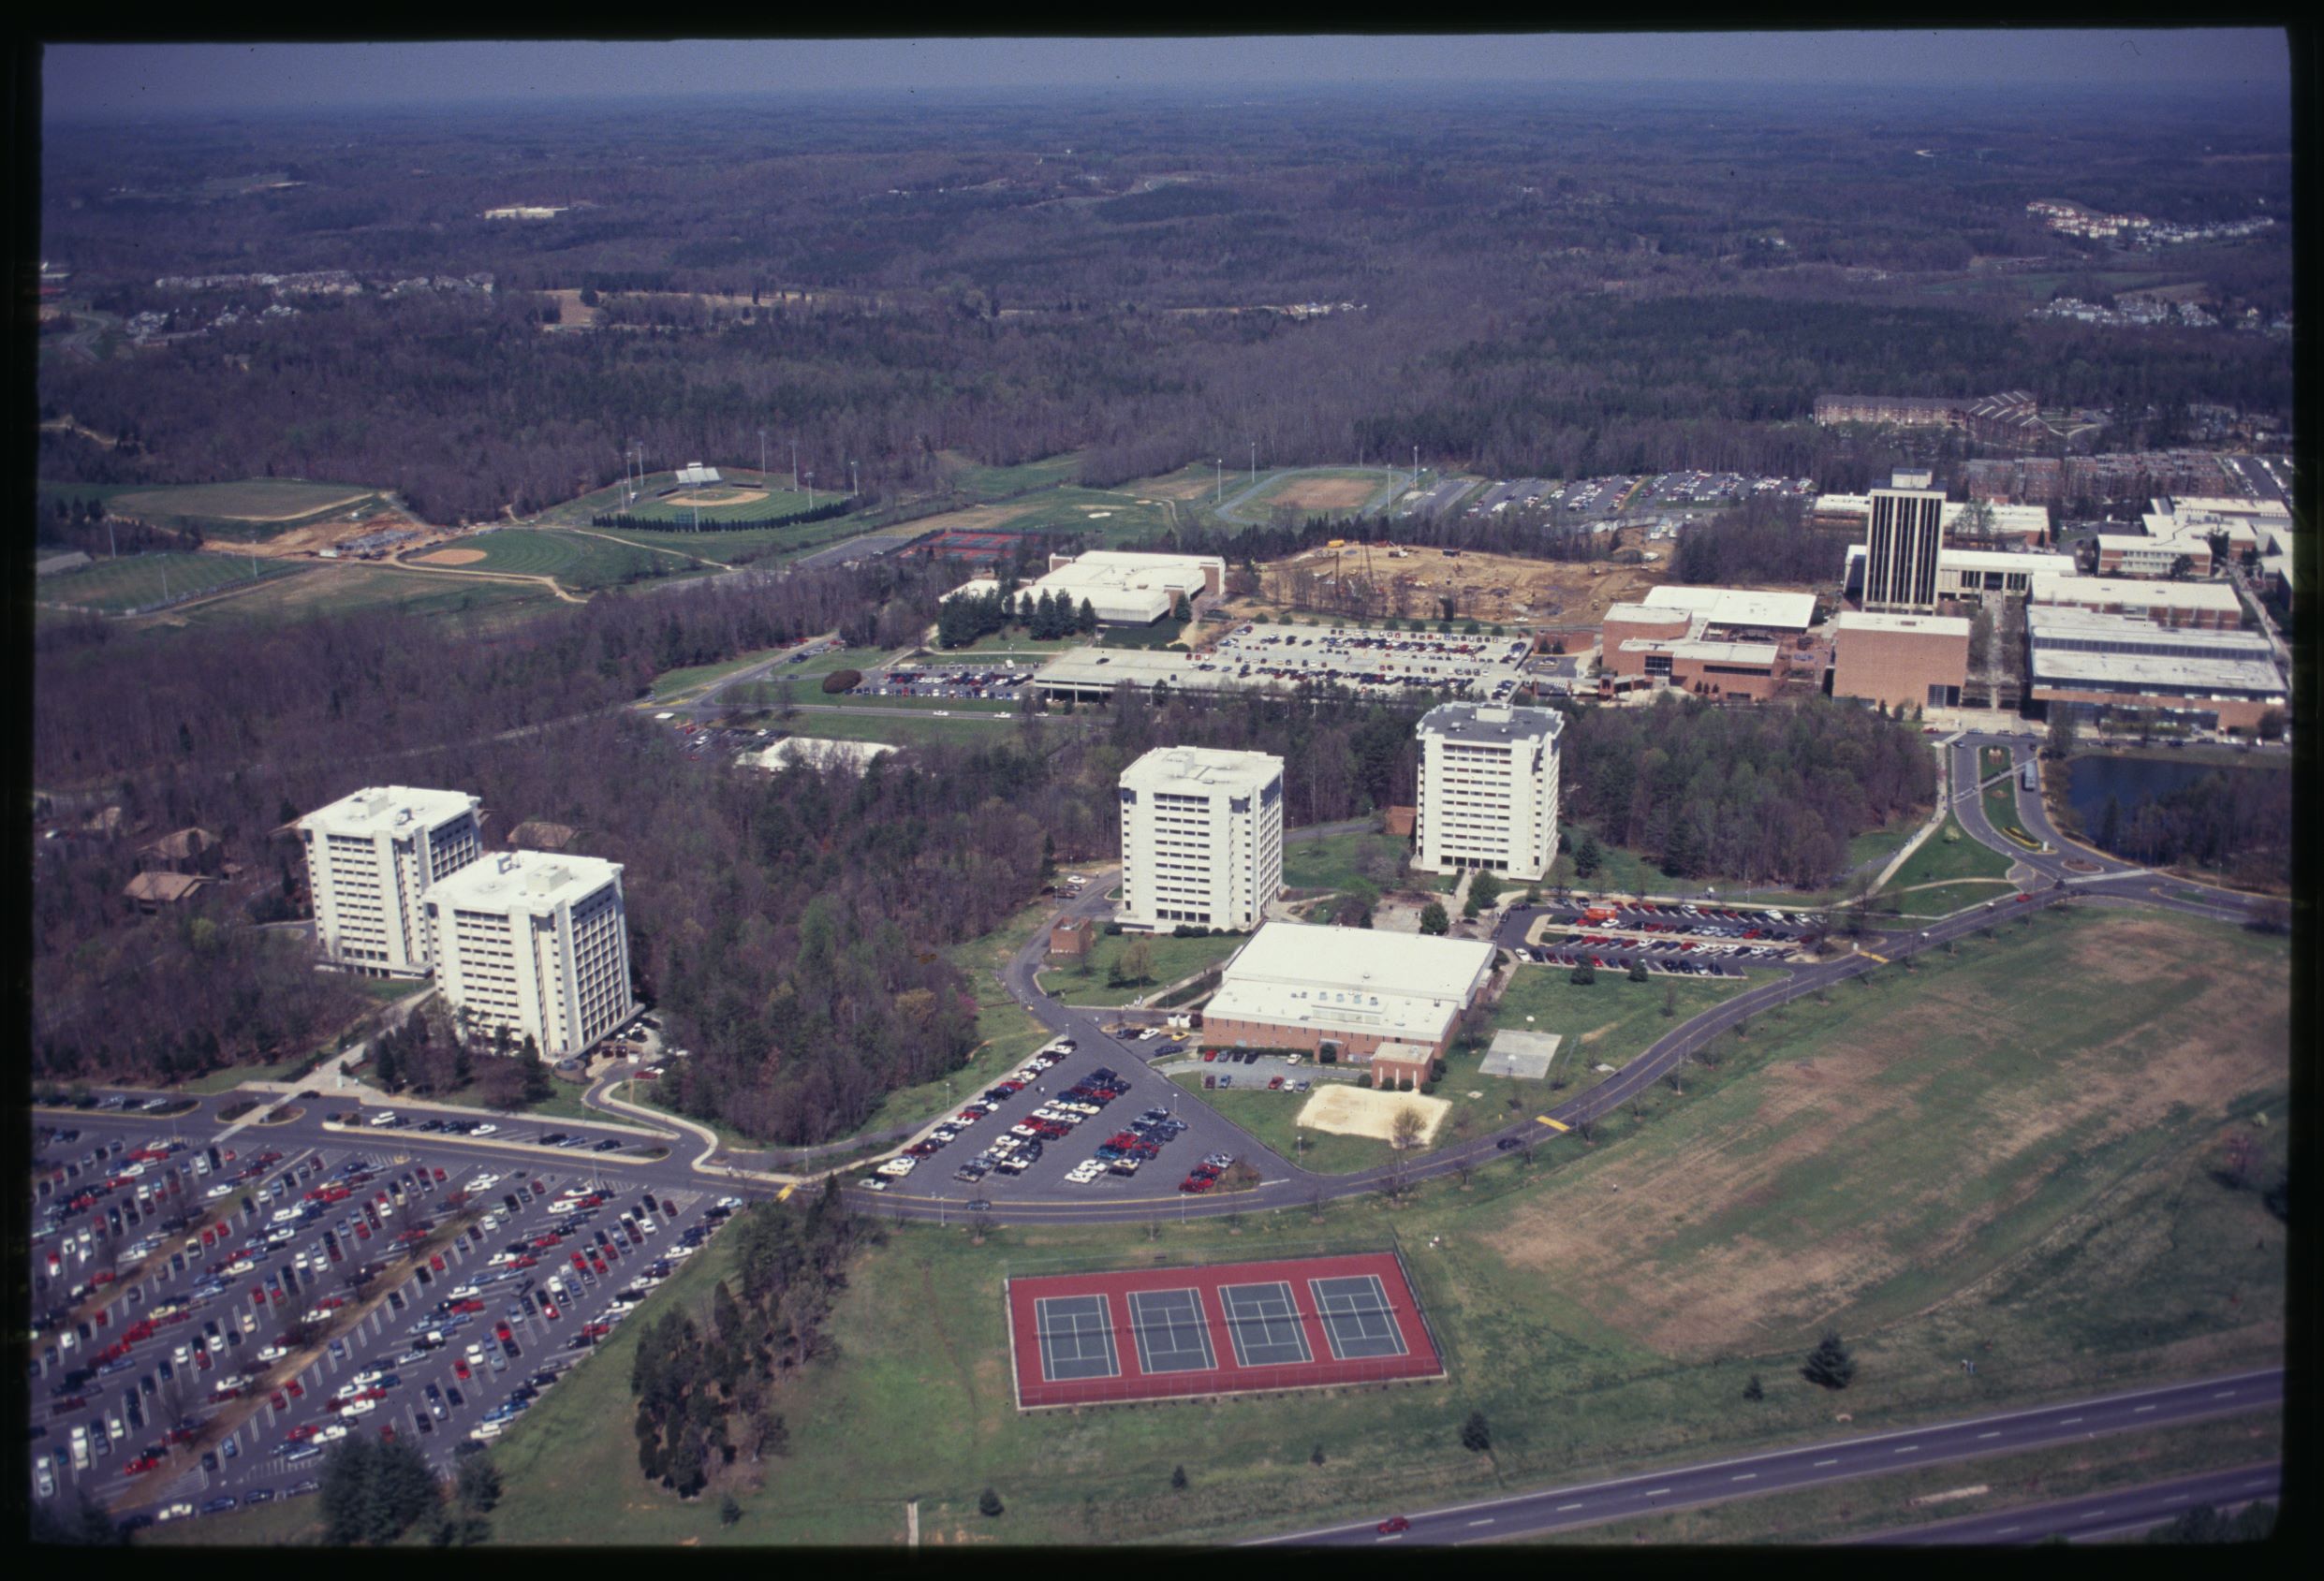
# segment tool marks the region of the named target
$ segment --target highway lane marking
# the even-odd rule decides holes
[[[1892,1450],[1892,1454],[1899,1455],[1915,1452],[1920,1448],[1918,1444],[1900,1447]]]
[[[2238,1391],[2230,1389],[2214,1392],[2210,1398],[2216,1399],[2221,1398],[2232,1398]]]
[[[2076,1425],[2084,1419],[2080,1415],[2070,1417],[2061,1418],[2058,1425]]]
[[[2187,1501],[2191,1496],[2185,1494],[2180,1494],[2169,1497],[2163,1500],[2166,1504],[2170,1503]]]
[[[2142,1413],[2157,1410],[2157,1405],[2150,1403],[2134,1408],[2134,1413]]]
[[[1730,1482],[1741,1482],[1752,1480],[1756,1480],[1758,1473],[1754,1472],[1746,1472],[1730,1477]]]
[[[1472,1528],[1493,1524],[1495,1517],[1485,1517],[1468,1522],[1467,1525]]]
[[[1992,1430],[1978,1435],[1978,1440],[1989,1440],[2001,1436],[1999,1430]]]
[[[1652,1498],[1667,1495],[1672,1490],[1668,1486],[1647,1491],[1642,1496]]]
[[[1584,1508],[1584,1502],[1574,1502],[1558,1506],[1555,1513],[1565,1513]]]
[[[2018,1531],[2020,1528],[2016,1524],[1997,1530],[1996,1536],[2005,1536]]]

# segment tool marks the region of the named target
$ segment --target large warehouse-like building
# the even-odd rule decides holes
[[[1894,710],[1957,706],[1965,681],[1972,622],[1966,618],[1875,612],[1843,611],[1836,622],[1831,695],[1876,702]]]
[[[1225,966],[1220,988],[1204,1008],[1201,1042],[1207,1047],[1274,1047],[1367,1059],[1383,1044],[1404,1043],[1434,1048],[1434,1058],[1446,1055],[1459,1017],[1489,979],[1496,950],[1493,943],[1275,921],[1268,923]]]
[[[2258,632],[2168,625],[2142,616],[2036,603],[2028,608],[2029,693],[2032,700],[2089,723],[2115,715],[2160,715],[2204,728],[2253,729],[2269,710],[2286,709],[2289,695],[2267,637]]]
[[[1018,597],[1063,596],[1075,608],[1087,601],[1100,622],[1111,624],[1148,624],[1169,613],[1182,595],[1189,598],[1223,591],[1226,567],[1221,556],[1189,556],[1092,550],[1075,556],[1052,554],[1049,573],[1018,588]],[[979,596],[997,591],[997,579],[983,576],[949,592],[943,597]]]
[[[1797,641],[1814,625],[1816,602],[1814,594],[1668,585],[1653,588],[1639,601],[1610,606],[1603,624],[1601,666],[1620,691],[1625,684],[1670,687],[1699,694],[1765,699],[1774,695],[1790,672],[1789,656],[1798,651]]]
[[[305,849],[318,945],[325,959],[358,974],[397,977],[424,975],[430,971],[433,941],[420,906],[427,889],[477,860],[482,852],[478,814],[480,799],[464,792],[399,786],[364,787],[298,820],[296,827]]]
[[[1118,783],[1123,861],[1121,923],[1126,929],[1151,931],[1193,924],[1240,931],[1257,927],[1282,888],[1284,815],[1282,758],[1264,753],[1172,747],[1151,750],[1124,770]]]
[[[512,852],[471,864],[430,889],[426,900],[438,985],[449,1004],[468,1011],[480,1030],[506,1028],[513,1040],[530,1036],[542,1057],[553,1061],[584,1050],[627,1019],[633,1009],[621,865],[588,856]]]

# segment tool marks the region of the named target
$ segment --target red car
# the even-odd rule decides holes
[[[507,1342],[512,1339],[512,1333],[510,1327],[505,1321],[495,1325],[495,1334],[498,1339]]]
[[[1391,1517],[1380,1523],[1375,1530],[1383,1535],[1391,1535],[1407,1531],[1411,1524],[1408,1518],[1400,1515]]]
[[[284,1392],[278,1389],[272,1392],[271,1398],[271,1402],[274,1410],[281,1412],[287,1410],[287,1400]]]
[[[439,1273],[447,1271],[447,1264],[441,1254],[432,1254],[430,1258],[430,1266],[434,1271]]]
[[[526,1268],[537,1266],[538,1262],[537,1258],[528,1253],[516,1258],[509,1266],[513,1268]]]
[[[293,1398],[302,1398],[304,1393],[303,1387],[299,1380],[294,1378],[285,1381],[285,1391]]]
[[[537,1237],[530,1243],[534,1249],[546,1250],[560,1244],[563,1237],[559,1235],[551,1233]]]
[[[553,1301],[545,1299],[542,1309],[545,1316],[552,1321],[557,1320],[561,1315],[558,1308]]]
[[[287,1431],[287,1438],[292,1442],[302,1442],[314,1436],[319,1431],[319,1424],[302,1424],[292,1427]]]
[[[479,1313],[485,1310],[485,1303],[479,1298],[470,1298],[453,1303],[449,1310],[453,1314]]]
[[[2021,892],[2016,896],[2016,900],[2021,902],[2027,902],[2032,900],[2033,897],[2030,893]]]
[[[141,1456],[125,1463],[124,1470],[126,1473],[133,1475],[140,1474],[154,1471],[159,1466],[160,1462],[156,1457],[150,1456]]]
[[[581,1270],[586,1267],[586,1261],[582,1253],[576,1252],[570,1255],[571,1266],[577,1270]]]
[[[607,1265],[604,1258],[594,1256],[589,1261],[596,1273],[603,1274],[608,1272]]]
[[[463,1381],[469,1381],[472,1375],[468,1364],[465,1359],[456,1359],[454,1363],[454,1370],[457,1377]]]

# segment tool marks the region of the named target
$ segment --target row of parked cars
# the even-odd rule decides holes
[[[1147,1110],[1098,1146],[1091,1158],[1075,1166],[1065,1178],[1076,1184],[1087,1184],[1103,1172],[1129,1178],[1159,1153],[1161,1149],[1188,1128],[1165,1108],[1155,1107]],[[1100,1070],[1095,1076],[1111,1076],[1111,1073]]]
[[[933,1156],[993,1112],[994,1107],[1026,1088],[1075,1049],[1073,1039],[1060,1039],[1036,1052],[1022,1067],[984,1091],[979,1098],[931,1131],[929,1135],[879,1166],[864,1186],[877,1192],[912,1172],[922,1161]],[[972,1184],[991,1174],[1018,1175],[1041,1156],[1043,1141],[1063,1134],[1054,1105],[1044,1105],[1030,1120],[1015,1125],[955,1172],[955,1178]]]

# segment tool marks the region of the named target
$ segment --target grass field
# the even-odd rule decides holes
[[[2018,892],[2014,884],[2007,880],[1963,880],[1906,893],[1889,892],[1902,910],[1896,915],[1924,918],[1940,917],[1966,907],[2007,898]]]
[[[1436,876],[1408,873],[1405,864],[1411,853],[1409,842],[1400,837],[1361,831],[1287,843],[1284,852],[1284,883],[1294,888],[1345,890],[1361,881],[1371,883],[1384,891]],[[1385,875],[1367,879],[1367,870]]]
[[[1169,935],[1107,935],[1101,932],[1095,940],[1087,961],[1086,976],[1078,964],[1052,968],[1043,974],[1042,983],[1064,1003],[1078,1005],[1123,1005],[1224,960],[1248,940],[1245,935],[1180,938]],[[1149,979],[1134,986],[1109,987],[1109,968],[1124,959],[1133,943],[1143,943],[1153,962]]]
[[[1229,520],[1249,523],[1268,523],[1278,509],[1288,509],[1300,516],[1346,516],[1375,509],[1404,491],[1411,475],[1375,468],[1316,468],[1288,472],[1263,485],[1258,492],[1228,512]]]
[[[1563,1036],[1548,1079],[1538,1082],[1478,1076],[1483,1052],[1453,1055],[1436,1095],[1456,1099],[1456,1111],[1468,1103],[1464,1092],[1481,1086],[1489,1091],[1484,1112],[1497,1114],[1511,1097],[1543,1105],[1562,1102],[1597,1084],[1604,1075],[1592,1068],[1600,1062],[1619,1067],[1695,1016],[1748,989],[1749,979],[1651,977],[1646,983],[1631,982],[1621,971],[1599,972],[1586,987],[1570,982],[1570,967],[1520,967],[1493,1015],[1492,1031],[1531,1031]],[[1672,1006],[1672,1015],[1663,1015],[1666,1003]]]
[[[678,698],[715,681],[770,658],[785,651],[782,647],[754,651],[730,659],[712,664],[676,668],[657,675],[653,683],[655,701],[664,701]],[[796,674],[799,666],[783,666]]]
[[[1949,817],[1944,827],[1927,841],[1901,866],[1890,887],[1891,891],[1927,883],[1964,879],[2002,878],[2013,864],[2012,859],[1966,836],[1957,819]]]
[[[482,552],[484,560],[469,563],[459,569],[550,577],[571,592],[583,593],[629,581],[670,576],[702,574],[699,567],[677,553],[642,548],[594,534],[538,529],[505,529],[460,540],[459,549]]]
[[[506,618],[526,607],[553,601],[554,595],[543,585],[450,578],[375,565],[345,564],[313,569],[305,575],[276,579],[249,593],[198,606],[169,619],[191,626],[291,622],[392,607],[414,616]]]
[[[1432,1183],[1393,1209],[1373,1196],[1234,1223],[1002,1227],[980,1248],[959,1229],[899,1225],[854,1264],[831,1318],[838,1354],[782,1391],[792,1447],[722,1528],[713,1495],[688,1506],[638,1486],[630,1439],[596,1425],[625,1419],[634,1322],[500,1442],[509,1492],[493,1519],[500,1541],[554,1543],[901,1543],[905,1499],[919,1499],[923,1543],[1187,1541],[1277,1530],[1800,1441],[1848,1411],[1857,1432],[2281,1357],[2285,1230],[2256,1199],[2209,1178],[2224,1124],[2255,1121],[2275,1165],[2284,1159],[2288,1028],[2286,944],[2188,919],[2085,913],[1964,945],[1960,957],[1760,1019],[1715,1072],[1696,1072],[1683,1097],[1658,1086],[1583,1144],[1568,1137],[1459,1183]],[[1400,1243],[1452,1375],[1444,1384],[1021,1417],[1012,1405],[1000,1281],[1065,1259],[1125,1265],[1160,1257],[1258,1257],[1391,1237]],[[1841,1328],[1860,1362],[1854,1385],[1835,1398],[1799,1380],[1798,1359],[1824,1325]],[[716,1245],[654,1299],[696,1307],[731,1266]],[[1492,1456],[1462,1450],[1456,1428],[1472,1409],[1490,1417]],[[998,1519],[975,1512],[987,1485],[1007,1506]],[[1751,1373],[1765,1380],[1763,1402],[1740,1399]]]
[[[376,500],[376,491],[366,486],[282,478],[255,478],[236,482],[130,488],[111,490],[85,490],[65,486],[66,494],[105,492],[110,509],[165,526],[191,522],[243,537],[264,537],[329,513],[356,511]]]
[[[655,497],[658,491],[674,486],[675,474],[658,474],[649,476],[647,490],[633,504],[624,505],[618,485],[611,504],[595,509],[611,512],[625,511],[640,521],[667,521],[684,530],[697,520],[705,522],[748,520],[792,514],[812,508],[806,489],[792,490],[788,473],[760,475],[750,469],[720,468],[725,489],[678,490],[680,496],[726,493],[738,497],[726,502],[687,505]],[[815,505],[828,505],[844,496],[825,487],[814,492]],[[750,492],[763,495],[755,501],[739,497]]]
[[[1743,904],[1813,906],[1829,904],[1846,896],[1846,884],[1804,892],[1782,886],[1748,886],[1732,878],[1689,879],[1664,874],[1658,863],[1597,836],[1603,858],[1599,871],[1586,881],[1574,874],[1570,851],[1560,855],[1553,869],[1556,880],[1596,893],[1699,897],[1714,892],[1717,900]],[[1847,859],[1850,869],[1891,856],[1918,827],[1922,818],[1917,814],[1850,839]],[[1586,826],[1577,822],[1570,826],[1576,840]]]
[[[1297,1127],[1295,1120],[1313,1093],[1266,1090],[1264,1082],[1243,1087],[1249,1076],[1237,1075],[1238,1087],[1230,1090],[1203,1089],[1202,1075],[1234,1074],[1243,1068],[1203,1064],[1199,1072],[1182,1073],[1173,1077],[1191,1100],[1206,1104],[1284,1158],[1319,1174],[1349,1174],[1388,1162],[1393,1154],[1388,1144],[1371,1138]],[[1175,1181],[1166,1176],[1160,1183],[1173,1186]],[[1190,1165],[1193,1160],[1174,1161],[1181,1165]]]
[[[113,560],[101,560],[85,568],[39,580],[36,591],[42,601],[118,614],[191,593],[260,582],[295,574],[304,568],[294,563],[243,558],[226,554],[191,551],[152,553]]]
[[[1080,476],[1081,453],[1069,452],[1013,466],[988,466],[953,451],[942,454],[947,481],[951,488],[978,500],[998,500],[1032,490],[1076,481]]]

